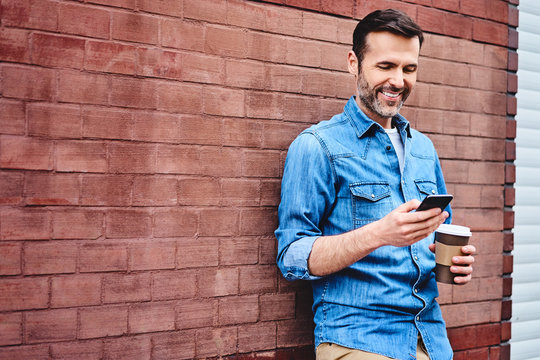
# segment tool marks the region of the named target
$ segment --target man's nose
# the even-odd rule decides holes
[[[404,80],[403,71],[399,69],[396,69],[392,74],[392,75],[389,80],[389,84],[394,87],[397,88],[403,88],[404,86]]]

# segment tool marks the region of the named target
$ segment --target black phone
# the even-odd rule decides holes
[[[416,211],[420,211],[427,210],[433,208],[439,207],[442,211],[446,208],[453,198],[453,195],[447,194],[441,195],[429,195],[424,199],[416,210]]]

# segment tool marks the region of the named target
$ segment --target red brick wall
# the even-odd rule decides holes
[[[517,0],[314,1],[164,0],[0,0],[0,359],[110,359],[184,359],[242,355],[243,359],[308,359],[313,356],[309,284],[284,282],[274,265],[276,216],[281,171],[289,142],[305,127],[339,112],[355,86],[344,64],[356,20],[376,8],[394,7],[408,12],[428,33],[421,55],[419,82],[403,113],[435,141],[451,192],[455,194],[455,222],[473,227],[478,253],[473,282],[465,287],[441,286],[441,301],[456,359],[509,359],[512,248],[514,160],[517,54]]]

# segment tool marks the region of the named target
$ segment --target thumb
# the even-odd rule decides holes
[[[413,210],[417,209],[421,202],[420,201],[416,199],[413,199],[397,207],[396,210],[400,212],[404,212],[407,213]]]

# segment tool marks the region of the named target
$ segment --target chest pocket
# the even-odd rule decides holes
[[[415,184],[416,184],[419,195],[419,200],[422,201],[423,199],[429,195],[434,195],[438,193],[436,183],[432,181],[428,180],[415,180]]]
[[[388,183],[379,182],[377,183],[356,183],[349,185],[352,197],[352,216],[354,228],[359,227],[380,219],[390,212],[392,210],[391,191]]]

